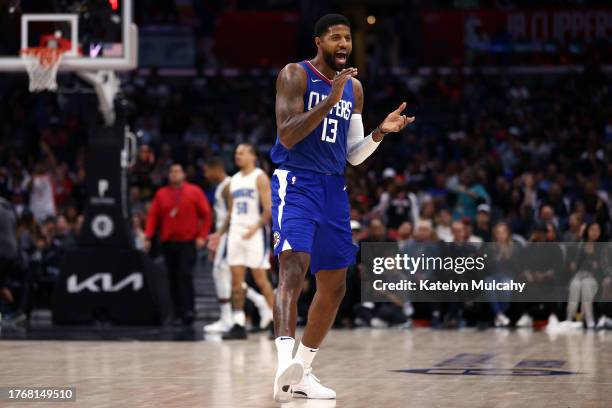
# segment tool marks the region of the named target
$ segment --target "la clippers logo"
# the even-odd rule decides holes
[[[277,230],[277,232],[274,232],[273,239],[273,243],[275,249],[279,244],[280,242],[280,234]]]
[[[109,187],[109,185],[108,180],[104,179],[102,179],[98,181],[98,189],[99,197],[104,197]]]

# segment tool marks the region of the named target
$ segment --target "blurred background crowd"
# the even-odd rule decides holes
[[[365,30],[362,60],[368,71],[361,79],[365,89],[365,131],[372,129],[403,100],[418,120],[401,134],[388,135],[377,151],[362,166],[347,168],[355,242],[396,242],[402,251],[416,251],[432,242],[512,242],[521,247],[527,242],[565,242],[608,241],[611,232],[612,146],[612,79],[605,59],[610,57],[610,35],[587,42],[583,36],[520,54],[502,32],[473,48],[466,39],[465,54],[440,66],[437,51],[429,55],[421,25],[398,27],[407,21],[416,21],[436,7],[413,0],[396,12],[389,8],[380,11],[373,23],[355,24]],[[253,62],[250,68],[218,48],[215,27],[234,13],[289,8],[301,14],[294,54],[304,59],[313,53],[310,36],[311,20],[328,11],[327,6],[308,2],[202,2],[197,8],[189,2],[138,2],[136,17],[143,31],[159,25],[178,26],[188,17],[196,40],[193,70],[171,71],[150,67],[123,76],[122,91],[129,102],[128,120],[139,139],[138,162],[130,169],[129,197],[137,248],[143,247],[143,222],[155,190],[166,183],[169,166],[176,161],[183,163],[189,181],[201,186],[210,200],[215,187],[204,180],[203,164],[214,155],[224,158],[228,170],[233,168],[233,148],[243,140],[259,147],[261,165],[270,175],[273,167],[267,154],[275,140],[274,95],[275,74],[279,67],[272,58]],[[0,255],[5,273],[0,299],[5,314],[19,314],[33,307],[47,307],[62,252],[76,245],[86,198],[87,95],[28,94],[25,77],[7,76],[0,77],[0,229]],[[338,318],[338,325],[402,325],[414,319],[452,327],[474,324],[505,326],[525,316],[545,320],[552,314],[563,320],[574,302],[534,312],[520,304],[513,308],[496,299],[486,304],[442,305],[415,305],[408,303],[371,304],[360,300],[358,267],[351,269],[347,295]],[[597,287],[590,300],[597,306],[585,323],[592,328],[600,317],[612,316],[599,300],[608,295],[612,270],[592,274]],[[531,1],[475,1],[478,8],[491,12],[531,8]],[[551,69],[515,70],[502,68],[507,61]],[[568,286],[578,272],[565,258]],[[312,292],[312,280],[305,285],[304,308]],[[454,5],[440,0],[437,5],[443,10]],[[259,38],[275,45],[276,37]],[[589,314],[588,304],[579,308]],[[575,63],[561,70],[554,67]],[[486,34],[476,29],[482,41]],[[24,290],[24,283],[35,289]]]

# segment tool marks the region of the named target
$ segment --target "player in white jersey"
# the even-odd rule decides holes
[[[267,228],[271,217],[271,202],[270,181],[264,171],[256,167],[257,156],[253,146],[245,143],[238,145],[235,154],[235,162],[240,171],[234,175],[230,181],[228,199],[229,216],[219,231],[219,235],[228,232],[227,249],[227,256],[232,276],[232,300],[234,324],[231,330],[222,337],[226,339],[246,339],[244,306],[245,294],[244,287],[246,268],[250,268],[255,282],[271,308],[273,303],[273,290],[267,275],[269,267],[269,244]]]
[[[231,273],[227,258],[227,232],[222,235],[212,233],[209,238],[209,253],[213,262],[212,271],[221,312],[219,320],[203,327],[206,333],[228,332],[233,325],[231,301]],[[223,227],[228,214],[228,204],[230,191],[229,186],[231,179],[227,174],[222,159],[215,157],[207,161],[204,165],[204,174],[208,182],[217,185],[214,196],[215,231],[219,232]],[[247,298],[253,302],[258,309],[260,316],[260,328],[266,328],[272,321],[272,312],[264,297],[251,288],[245,286]]]

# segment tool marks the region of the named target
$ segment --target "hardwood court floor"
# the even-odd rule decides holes
[[[294,400],[283,407],[517,407],[612,407],[612,332],[582,332],[552,336],[542,332],[494,330],[433,331],[429,329],[408,330],[368,330],[333,331],[318,354],[314,364],[316,376],[338,392],[338,401]],[[263,335],[253,335],[245,342],[172,342],[0,341],[0,386],[76,386],[77,403],[28,404],[0,402],[0,406],[127,407],[279,407],[271,401],[276,357],[274,344]],[[417,370],[417,372],[396,372],[392,370]]]

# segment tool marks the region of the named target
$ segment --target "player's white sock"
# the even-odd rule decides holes
[[[230,326],[230,328],[233,323],[232,312],[232,307],[230,302],[220,303],[220,316],[221,320],[229,326]]]
[[[304,346],[300,341],[296,354],[295,358],[303,363],[304,367],[306,370],[310,368],[313,360],[316,355],[318,348],[312,348]]]
[[[247,286],[246,289],[246,298],[252,301],[254,304],[258,309],[265,308],[269,308],[269,306],[267,302],[265,297],[256,291],[252,288]]]
[[[234,323],[244,327],[246,323],[246,318],[245,314],[243,310],[237,310],[233,312],[233,319]]]
[[[295,342],[294,338],[287,336],[280,336],[275,339],[275,343],[277,350],[278,365],[280,366],[289,361],[293,359],[293,350]]]
[[[277,350],[278,365],[275,376],[273,392],[274,400],[283,403],[288,402],[293,398],[292,386],[299,383],[304,378],[304,368],[302,363],[298,359],[292,359],[293,349],[295,342],[294,338],[287,336],[280,336],[275,339],[275,343]]]

